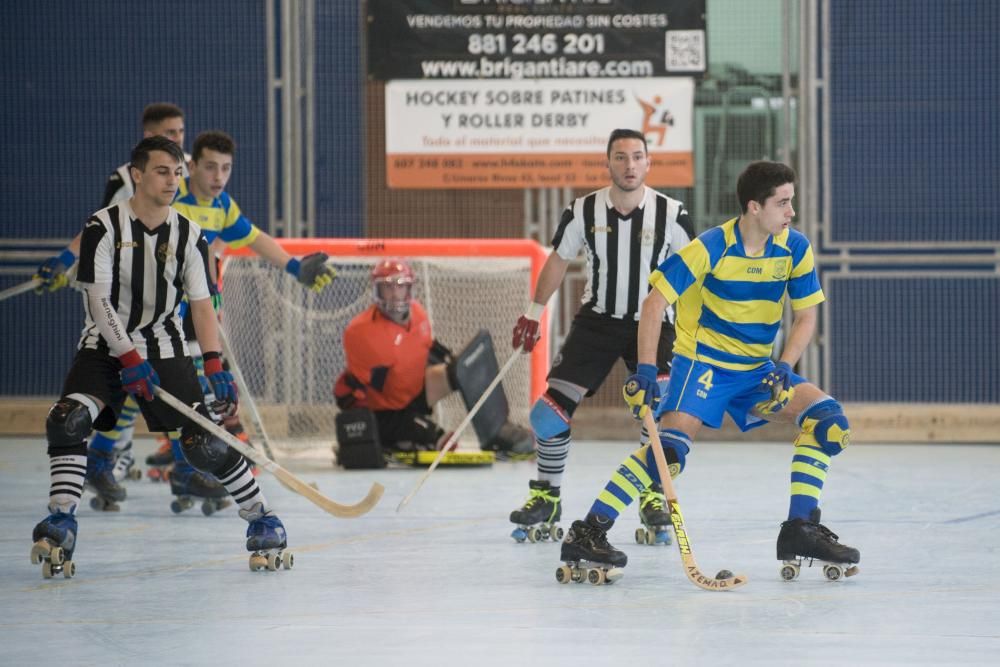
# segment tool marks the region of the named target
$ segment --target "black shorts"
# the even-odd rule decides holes
[[[618,360],[622,358],[630,372],[634,373],[637,366],[637,344],[638,322],[631,320],[619,320],[581,310],[575,316],[562,348],[556,357],[547,378],[571,383],[587,388],[587,396],[593,395],[600,387]],[[675,335],[673,326],[665,321],[661,329],[657,355],[657,365],[660,373],[668,373],[672,356],[672,347]]]
[[[105,407],[94,423],[94,429],[101,431],[113,429],[127,395],[121,384],[120,373],[122,366],[119,359],[101,351],[85,348],[78,351],[64,381],[62,396],[77,393],[93,396],[104,403]],[[148,360],[159,377],[160,387],[189,405],[203,402],[203,396],[192,359],[188,357]],[[148,402],[140,398],[137,402],[151,432],[163,432],[181,428],[188,420],[161,401]]]
[[[418,448],[433,448],[443,433],[442,429],[430,419],[432,411],[427,401],[425,392],[421,394],[405,407],[399,410],[374,411],[381,446],[399,450],[401,443],[409,443],[413,446],[402,447],[408,450],[414,446]]]

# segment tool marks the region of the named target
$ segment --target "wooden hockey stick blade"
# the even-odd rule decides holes
[[[345,505],[335,502],[276,463],[257,452],[234,436],[165,390],[157,386],[154,391],[158,397],[183,416],[193,421],[213,435],[217,437],[248,459],[272,474],[288,488],[302,496],[331,515],[341,518],[354,518],[367,513],[377,504],[384,492],[382,484],[374,483],[365,498],[353,505]]]
[[[252,424],[260,437],[264,452],[268,458],[273,460],[276,458],[270,445],[270,441],[261,417],[238,362],[233,354],[228,338],[222,326],[218,326],[218,334],[224,356],[227,361],[240,393],[239,399],[241,406],[248,409]]]
[[[39,284],[37,280],[31,279],[30,280],[23,282],[9,288],[0,291],[0,302],[7,299],[32,290]]]
[[[695,560],[680,508],[667,463],[658,435],[659,431],[651,409],[646,412],[643,421],[653,453],[670,516],[675,532],[676,541],[687,577],[696,586],[704,590],[715,591],[728,591],[745,585],[749,579],[744,575],[740,574],[721,579],[706,576],[700,570]]]
[[[435,469],[442,461],[449,450],[472,421],[475,416],[492,393],[502,380],[521,354],[520,350],[516,349],[469,411],[465,418],[458,426],[439,451],[435,459],[419,479],[417,483],[407,496],[402,499],[396,509],[397,513],[412,499]]]

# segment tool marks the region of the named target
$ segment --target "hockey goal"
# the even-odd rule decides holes
[[[325,251],[339,276],[319,294],[303,288],[293,277],[256,256],[247,248],[227,252],[223,262],[223,326],[229,341],[232,357],[242,372],[277,457],[328,458],[335,439],[333,383],[345,364],[341,335],[351,319],[373,303],[368,273],[375,262],[386,257],[402,257],[409,261],[417,277],[413,295],[426,307],[437,339],[458,353],[481,328],[491,333],[499,367],[511,356],[511,329],[526,308],[546,254],[540,245],[531,240],[461,239],[277,239],[281,246],[294,257]],[[531,355],[525,355],[513,365],[502,384],[511,409],[511,419],[527,427],[531,403],[543,391],[549,360],[544,338]],[[454,394],[437,405],[434,418],[446,431],[456,427],[466,414],[461,398]],[[463,446],[477,446],[471,427],[463,437]],[[250,418],[242,422],[252,432]],[[549,330],[543,316],[542,331]]]

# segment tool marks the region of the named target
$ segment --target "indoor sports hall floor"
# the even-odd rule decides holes
[[[381,503],[367,517],[334,519],[262,474],[261,482],[286,526],[297,558],[291,571],[251,573],[243,546],[245,525],[232,508],[207,518],[196,508],[182,515],[171,515],[167,486],[145,481],[129,483],[129,499],[118,514],[97,514],[83,498],[75,579],[42,580],[40,566],[29,564],[30,529],[46,513],[47,461],[41,439],[0,439],[0,663],[68,665],[212,664],[217,665],[574,665],[737,665],[998,664],[1000,654],[1000,446],[853,445],[831,468],[824,505],[826,524],[863,554],[858,576],[839,582],[826,582],[817,568],[805,569],[797,582],[781,582],[773,546],[786,503],[789,445],[698,443],[677,488],[698,562],[710,574],[724,567],[749,575],[749,584],[736,592],[712,593],[693,588],[682,572],[676,547],[639,547],[632,539],[638,521],[632,508],[612,530],[611,541],[630,555],[625,578],[611,586],[557,584],[558,547],[555,543],[518,544],[509,538],[508,512],[523,500],[534,463],[524,462],[479,469],[438,469],[402,514],[394,510],[421,473],[415,469],[345,473],[329,467],[296,467],[296,471],[338,502],[354,503],[376,479],[388,489]],[[566,479],[563,526],[582,515],[612,469],[632,447],[627,443],[575,442]],[[141,459],[154,447],[152,441],[137,442]]]

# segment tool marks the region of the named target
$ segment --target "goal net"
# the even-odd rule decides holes
[[[346,365],[341,336],[350,320],[373,303],[369,275],[372,265],[386,257],[405,257],[416,274],[413,296],[426,307],[436,338],[457,353],[483,328],[491,333],[499,367],[512,355],[511,330],[528,303],[546,253],[536,242],[528,240],[426,239],[277,239],[289,254],[300,257],[313,252],[326,252],[339,275],[319,294],[303,288],[292,276],[261,259],[246,248],[227,252],[222,265],[223,324],[232,357],[243,374],[276,457],[329,458],[335,439],[335,417],[338,411],[333,395],[333,384]],[[549,362],[546,345],[537,345],[533,354],[520,357],[501,383],[511,409],[511,420],[527,427],[531,402],[542,392]],[[455,392],[435,407],[435,419],[446,431],[454,429],[468,413],[459,395]],[[462,447],[479,447],[471,426],[461,437]],[[244,408],[242,423],[254,436],[251,417]]]

